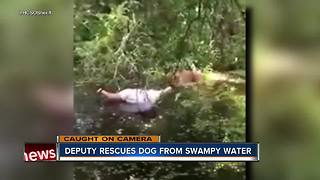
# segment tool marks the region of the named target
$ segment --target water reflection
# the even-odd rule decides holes
[[[230,141],[237,142],[245,140],[245,97],[237,92],[230,91],[228,87],[198,87],[183,89],[179,89],[175,92],[161,98],[157,104],[155,117],[147,117],[140,114],[125,113],[112,108],[106,107],[101,97],[96,92],[97,86],[88,86],[86,87],[76,88],[75,96],[76,116],[75,130],[80,134],[127,135],[161,135],[161,142],[215,142]],[[213,178],[224,179],[245,179],[244,163],[230,163],[200,162],[84,162],[75,164],[75,179],[184,179],[209,179]]]
[[[95,93],[96,87],[87,87],[81,88],[76,93],[76,117],[75,130],[80,134],[108,134],[112,135],[119,134],[132,134],[137,135],[146,133],[147,130],[152,127],[157,120],[161,120],[162,118],[158,106],[151,110],[154,112],[138,113],[127,113],[121,110],[118,105],[107,103],[100,96]]]

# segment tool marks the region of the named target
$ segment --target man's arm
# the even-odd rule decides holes
[[[168,87],[162,90],[161,95],[161,96],[164,95],[171,93],[173,90],[174,89],[170,86],[168,86]]]
[[[106,96],[107,100],[114,101],[123,101],[123,100],[119,94],[117,93],[111,93],[106,91],[101,88],[100,87],[97,91],[97,93],[102,94],[105,98]]]

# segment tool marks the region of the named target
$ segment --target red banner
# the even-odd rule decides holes
[[[25,144],[24,155],[24,160],[27,161],[56,161],[57,154],[56,149],[56,144],[54,143],[50,144],[46,143],[41,143],[43,144]]]

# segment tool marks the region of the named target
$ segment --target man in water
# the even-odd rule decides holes
[[[106,102],[110,104],[114,107],[121,111],[131,113],[135,113],[145,115],[152,115],[150,116],[154,117],[155,112],[154,110],[156,102],[164,95],[168,94],[173,91],[172,87],[168,87],[160,90],[150,89],[125,89],[116,93],[109,92],[100,88],[96,92],[102,95],[102,96],[106,98]]]
[[[100,88],[96,91],[107,99],[105,101],[117,106],[116,107],[120,110],[124,112],[135,113],[145,113],[154,112],[154,108],[157,101],[164,95],[169,93],[173,91],[173,88],[193,86],[199,84],[203,84],[208,86],[212,86],[217,83],[226,83],[234,85],[242,85],[246,82],[241,78],[235,78],[230,75],[216,72],[206,72],[204,73],[198,70],[178,70],[173,74],[169,77],[170,81],[170,85],[166,88],[161,90],[149,89],[125,89],[119,92],[115,93],[109,92]]]

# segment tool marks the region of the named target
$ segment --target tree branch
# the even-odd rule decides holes
[[[197,17],[196,17],[189,21],[189,22],[186,29],[184,34],[180,40],[178,45],[177,50],[179,47],[180,49],[182,45],[185,41],[190,32],[192,26],[194,22],[195,22],[200,19],[201,19],[201,12],[202,4],[202,0],[199,0],[198,3],[198,8]],[[182,48],[184,48],[183,46]],[[181,54],[180,52],[179,54]],[[179,58],[181,58],[180,56]],[[183,50],[184,52],[184,49]]]
[[[233,1],[237,7],[241,14],[242,19],[245,20],[245,9],[244,11],[241,5],[238,0],[233,0]]]

